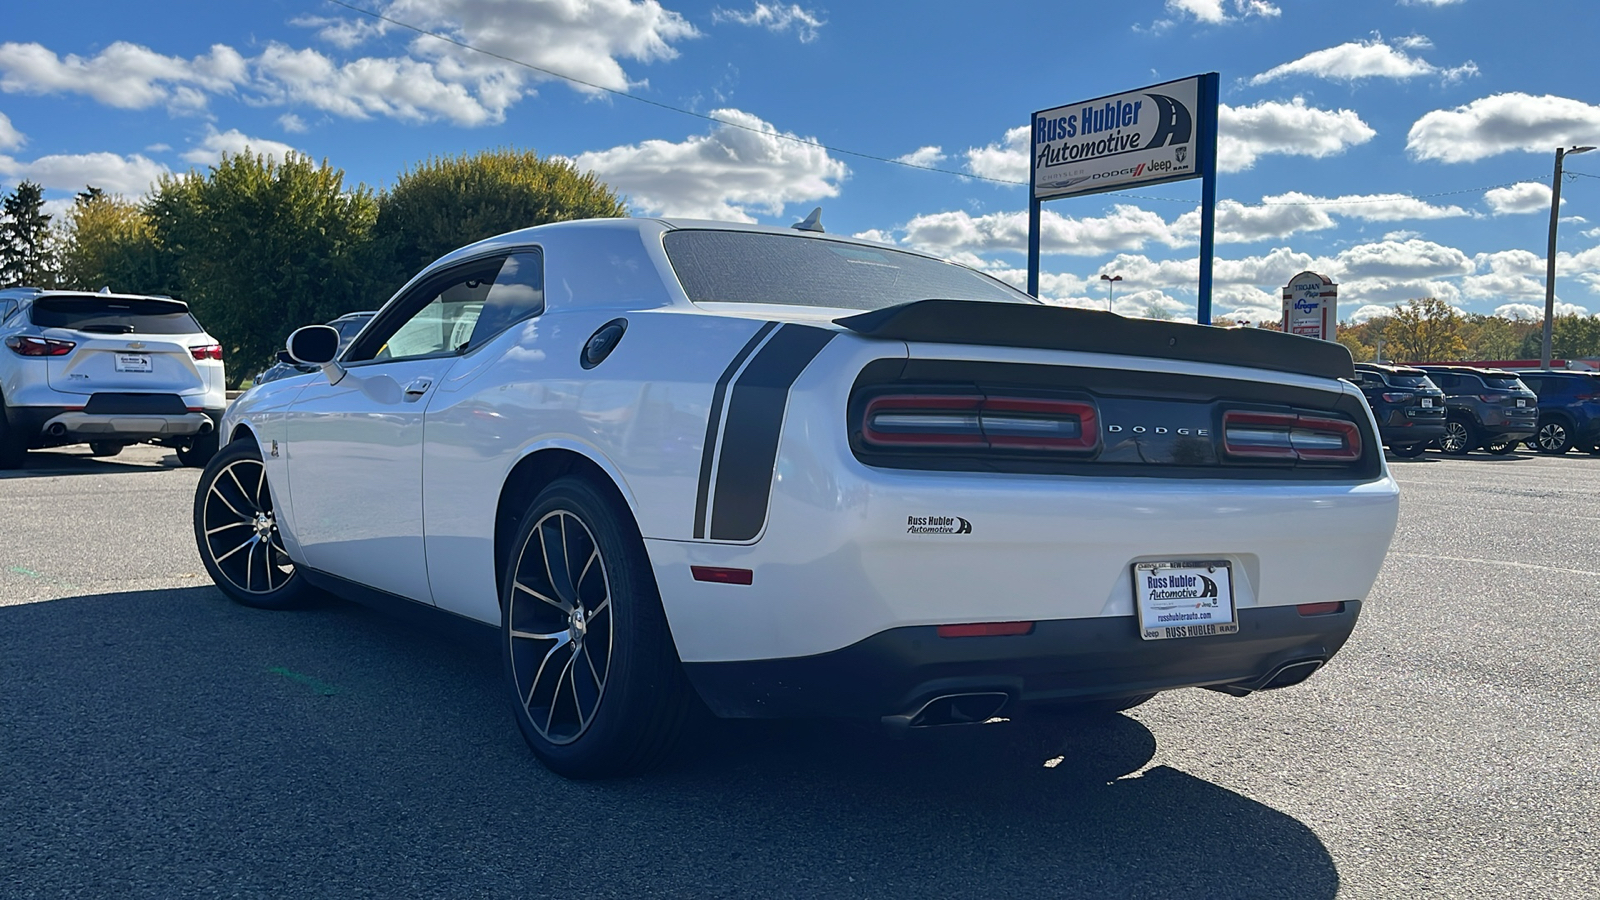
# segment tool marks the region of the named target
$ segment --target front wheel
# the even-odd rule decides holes
[[[1445,433],[1439,440],[1440,449],[1444,454],[1456,456],[1463,456],[1469,453],[1475,446],[1477,442],[1473,427],[1470,423],[1457,419],[1447,421]]]
[[[276,520],[270,487],[259,449],[251,440],[238,440],[216,454],[206,466],[197,486],[193,514],[194,532],[202,561],[215,584],[238,603],[258,608],[283,609],[303,604],[312,591],[286,552]]]
[[[564,477],[547,486],[527,509],[502,585],[502,643],[504,676],[520,731],[533,752],[553,771],[568,778],[601,778],[637,773],[658,765],[674,746],[690,706],[692,691],[681,668],[642,542],[626,508],[582,478]]]
[[[1421,442],[1411,444],[1391,446],[1390,452],[1399,457],[1404,458],[1414,458],[1420,456],[1425,452],[1427,445],[1425,442]]]
[[[1571,433],[1566,424],[1558,419],[1550,419],[1542,422],[1539,426],[1534,439],[1537,450],[1542,453],[1554,455],[1566,454],[1572,447],[1573,443]]]

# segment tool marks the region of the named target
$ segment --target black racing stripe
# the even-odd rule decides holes
[[[784,325],[754,358],[734,386],[723,436],[711,520],[711,539],[739,541],[754,539],[766,520],[780,434],[790,388],[802,372],[833,337],[834,332],[809,326],[790,324]]]
[[[705,524],[712,470],[719,428],[727,387],[737,370],[766,336],[776,327],[777,323],[768,321],[763,324],[736,355],[723,372],[716,383],[706,431],[699,477],[694,524],[694,537],[701,540],[705,535]]]

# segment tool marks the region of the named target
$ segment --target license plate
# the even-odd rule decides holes
[[[148,373],[152,371],[152,359],[149,354],[141,353],[117,353],[115,357],[115,372],[131,372]]]
[[[1152,640],[1232,634],[1238,631],[1235,614],[1230,562],[1222,561],[1135,562],[1133,569],[1135,601],[1142,639]]]
[[[1519,399],[1515,402],[1518,408],[1525,408],[1528,402],[1524,399]]]
[[[1421,398],[1420,405],[1425,408],[1433,408],[1433,398]]]

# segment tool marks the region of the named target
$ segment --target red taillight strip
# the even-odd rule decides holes
[[[223,350],[219,344],[211,344],[207,345],[193,346],[189,348],[193,358],[198,361],[207,359],[220,360],[223,358]]]
[[[1362,447],[1359,429],[1349,420],[1293,413],[1235,410],[1223,414],[1223,432],[1224,450],[1227,455],[1238,458],[1296,460],[1312,462],[1353,462],[1361,459]],[[1316,447],[1311,442],[1319,435],[1338,438],[1339,448]]]
[[[75,342],[48,338],[14,335],[5,339],[5,345],[18,355],[26,357],[50,357],[67,355],[76,347]]]
[[[695,581],[740,585],[751,585],[753,581],[753,571],[748,569],[725,567],[691,566],[691,572]]]
[[[1036,624],[1031,621],[1007,622],[942,625],[937,626],[937,635],[942,638],[953,638],[987,636],[1016,636],[1030,634]]]
[[[1100,444],[1097,410],[1091,402],[1073,400],[975,395],[918,394],[914,395],[882,395],[869,401],[863,414],[862,438],[870,444],[893,447],[1046,450],[1093,452]],[[1070,424],[1076,433],[1069,437],[1049,434]],[[908,430],[895,430],[895,425]]]

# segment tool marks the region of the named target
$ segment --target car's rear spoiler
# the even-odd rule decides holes
[[[1152,320],[1132,319],[1096,310],[1000,302],[929,299],[836,319],[835,323],[868,337],[920,342],[981,345],[1107,353],[1240,366],[1330,378],[1354,378],[1353,360],[1348,350],[1338,343],[1256,328],[1223,328]]]

